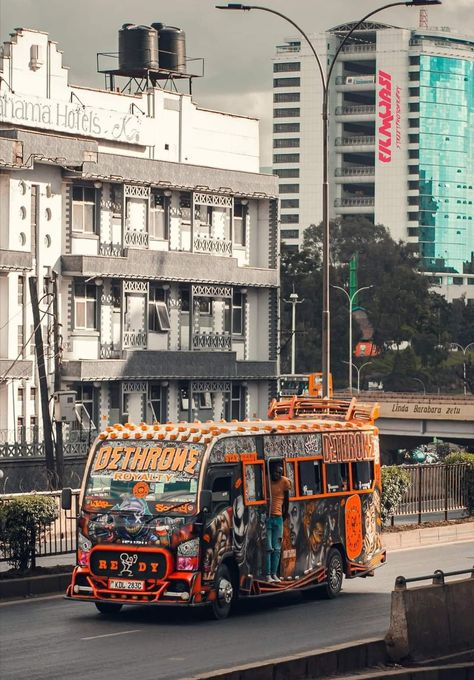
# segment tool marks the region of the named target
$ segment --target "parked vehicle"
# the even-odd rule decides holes
[[[100,434],[90,451],[79,503],[77,563],[66,596],[73,600],[91,601],[103,614],[116,614],[124,604],[194,606],[208,604],[216,618],[227,617],[236,599],[267,595],[297,589],[310,594],[320,584],[329,598],[335,597],[342,588],[343,577],[367,576],[387,558],[381,544],[380,498],[381,482],[379,444],[375,420],[377,407],[324,399],[294,397],[287,400],[272,402],[267,421],[117,425]],[[278,580],[265,580],[266,528],[270,498],[269,468],[277,460],[284,466],[284,475],[290,480],[289,515],[284,524]],[[63,492],[63,507],[70,508],[70,489]]]

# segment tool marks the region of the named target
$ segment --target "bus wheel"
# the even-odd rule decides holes
[[[122,604],[117,603],[99,602],[94,602],[97,609],[102,615],[111,617],[118,614],[122,608]]]
[[[344,567],[341,555],[338,549],[332,548],[329,553],[326,564],[327,574],[325,586],[325,596],[329,599],[336,598],[342,588],[343,577],[344,573]]]
[[[228,568],[225,564],[221,564],[217,572],[215,583],[216,597],[212,602],[212,614],[215,619],[224,619],[229,615],[235,596],[234,588],[231,576]]]

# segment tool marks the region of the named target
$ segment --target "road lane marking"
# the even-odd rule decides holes
[[[110,637],[122,635],[133,633],[142,632],[138,629],[134,630],[124,631],[113,633],[100,635],[88,637],[81,638],[81,640],[87,641],[101,638],[105,638]]]

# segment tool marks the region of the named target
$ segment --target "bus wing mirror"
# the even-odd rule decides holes
[[[61,506],[63,510],[70,510],[72,506],[72,489],[70,488],[63,488],[61,494]]]
[[[202,490],[200,494],[200,510],[204,512],[208,512],[211,510],[212,500],[212,492],[209,490]]]

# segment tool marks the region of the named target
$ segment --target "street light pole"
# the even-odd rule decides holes
[[[453,342],[455,343],[449,343],[453,346],[455,346],[459,348],[463,353],[463,377],[464,395],[467,395],[466,374],[466,354],[469,348],[474,346],[474,342],[469,343],[468,345],[464,347],[458,343]]]
[[[350,369],[355,368],[357,372],[357,391],[359,395],[360,393],[360,375],[363,368],[368,365],[374,363],[370,361],[363,363],[359,368],[356,363],[343,361],[343,363],[349,364]],[[352,389],[351,392],[352,394]]]
[[[345,288],[336,285],[332,285],[332,287],[341,291],[345,294],[348,299],[349,303],[349,361],[347,362],[349,365],[349,369],[348,384],[350,393],[352,393],[352,354],[353,350],[352,346],[353,342],[352,337],[353,337],[352,330],[352,320],[353,302],[356,297],[361,291],[369,289],[373,287],[372,285],[362,287],[357,290],[351,295],[350,295]]]
[[[414,377],[411,378],[411,379],[418,382],[422,385],[423,391],[423,395],[426,395],[426,388],[424,383],[421,379]]]
[[[296,305],[301,304],[305,300],[298,300],[298,295],[295,291],[293,286],[293,291],[290,295],[290,300],[285,300],[283,301],[292,305],[292,326],[291,331],[292,335],[291,337],[292,341],[291,346],[291,374],[295,376],[296,348]]]
[[[409,6],[407,7],[442,4],[440,0],[411,0],[388,3],[370,12],[352,26],[339,45],[331,62],[326,76],[320,59],[314,47],[303,29],[287,16],[275,10],[263,6],[247,5],[239,3],[230,3],[226,5],[216,5],[216,9],[245,11],[256,10],[264,11],[276,15],[291,24],[304,38],[317,62],[323,93],[322,113],[323,155],[322,205],[323,219],[322,276],[322,300],[323,304],[322,315],[322,397],[330,398],[329,377],[331,371],[330,344],[330,313],[329,290],[329,262],[330,238],[329,215],[328,182],[328,168],[329,164],[328,149],[328,97],[330,80],[338,55],[352,34],[370,17],[386,9],[401,6]]]

